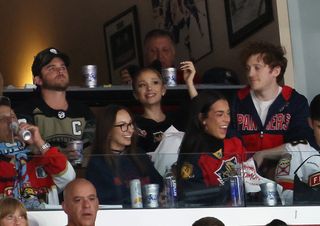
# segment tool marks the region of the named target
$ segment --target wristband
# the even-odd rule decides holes
[[[46,142],[47,143],[45,143],[40,147],[40,151],[41,153],[45,153],[49,148],[50,150],[51,145],[50,144]]]

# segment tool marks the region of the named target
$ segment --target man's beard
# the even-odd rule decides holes
[[[67,87],[68,89],[69,82],[67,81],[58,83],[52,82],[48,82],[45,80],[44,79],[41,87],[44,89],[58,91],[66,91]]]

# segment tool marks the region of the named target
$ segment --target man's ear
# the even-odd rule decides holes
[[[272,73],[273,73],[275,77],[278,77],[281,71],[281,67],[279,66],[277,66],[272,69]]]
[[[64,200],[61,204],[64,211],[66,212],[66,206]]]
[[[41,86],[42,84],[42,78],[41,80],[40,76],[35,76],[33,79],[33,84]]]

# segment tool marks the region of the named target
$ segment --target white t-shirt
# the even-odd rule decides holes
[[[253,102],[259,116],[263,125],[265,124],[266,119],[268,111],[271,105],[279,94],[281,93],[282,89],[282,87],[279,87],[278,94],[273,99],[265,101],[259,100],[256,96],[252,90],[250,91]]]

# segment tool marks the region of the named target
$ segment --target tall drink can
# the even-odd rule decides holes
[[[77,159],[76,159],[72,161],[72,165],[76,166],[77,165],[81,165],[83,160],[83,141],[81,140],[75,140],[68,142],[67,150],[68,148],[68,150],[72,150],[76,151],[77,155]]]
[[[163,77],[167,86],[176,86],[177,84],[176,79],[177,81],[176,76],[176,72],[177,74],[176,68],[172,67],[168,68],[163,68],[161,71]]]
[[[95,65],[85,65],[83,66],[82,67],[82,74],[84,75],[85,79],[85,86],[91,88],[93,88],[97,86],[97,66]]]
[[[132,208],[143,208],[142,197],[141,187],[141,183],[139,179],[134,179],[130,181],[130,186],[131,204]]]
[[[146,184],[148,185],[144,185],[143,190],[144,188],[144,195],[145,207],[150,208],[155,208],[159,207],[159,201],[158,203],[159,193],[159,185],[157,184]]]
[[[177,197],[177,188],[176,179],[171,171],[171,169],[169,168],[167,168],[165,173],[164,182],[165,189],[166,195],[166,207],[173,208],[171,207],[176,207]]]
[[[241,176],[239,175],[234,175],[236,176],[231,176],[229,177],[230,183],[230,192],[232,204],[232,206],[244,206],[244,196],[243,181]]]

